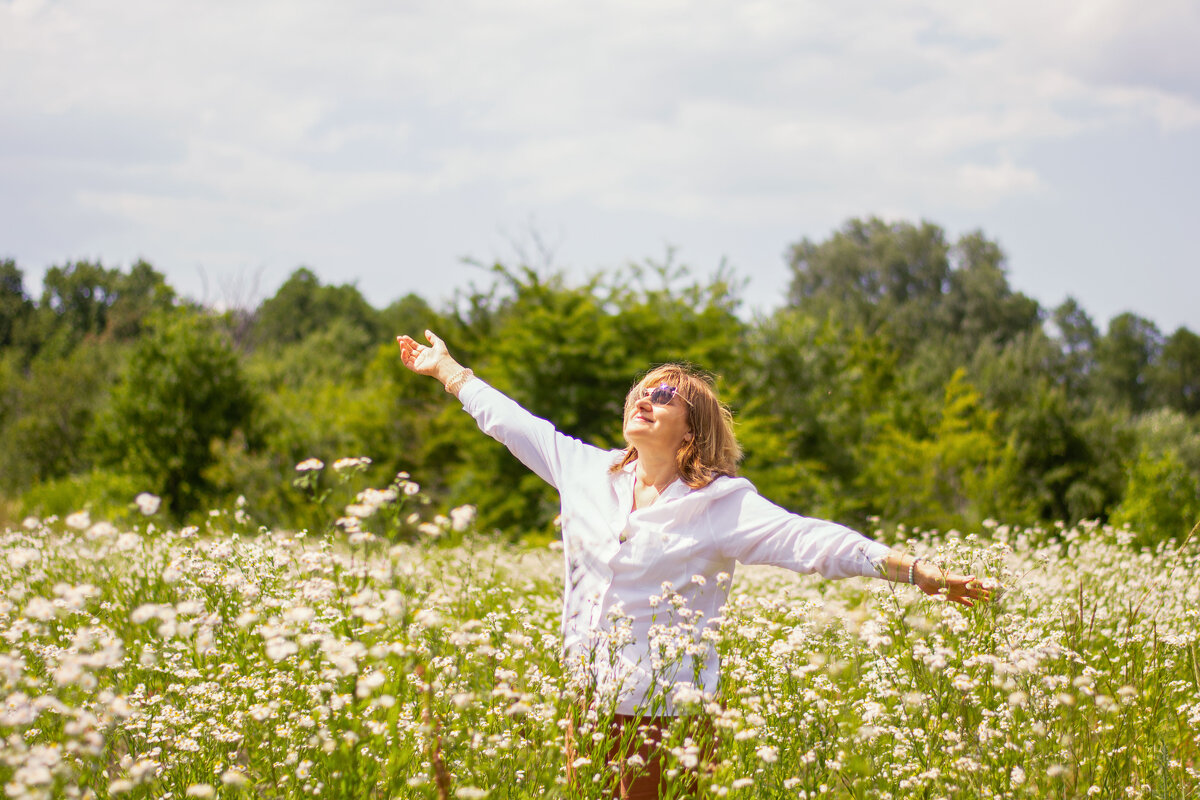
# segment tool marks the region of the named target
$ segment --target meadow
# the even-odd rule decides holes
[[[471,507],[436,516],[407,474],[387,487],[322,495],[337,521],[314,533],[266,530],[241,506],[211,513],[205,525],[175,529],[158,519],[156,499],[144,494],[116,524],[77,513],[65,518],[29,519],[0,535],[0,681],[0,777],[9,798],[505,798],[567,797],[563,735],[580,693],[559,666],[562,555],[557,544],[509,545],[475,530]],[[880,580],[828,581],[767,568],[738,568],[716,638],[725,676],[718,696],[680,690],[679,702],[713,718],[719,743],[712,757],[677,730],[667,735],[671,768],[700,768],[701,796],[739,798],[1200,798],[1200,665],[1196,648],[1200,624],[1200,551],[1194,538],[1139,549],[1132,531],[1092,523],[1025,530],[990,521],[975,532],[876,531],[953,569],[990,577],[1001,587],[995,602],[970,610]],[[589,796],[602,797],[612,780],[603,708],[580,720],[575,764]],[[315,486],[324,465],[308,462],[299,479]],[[357,465],[339,462],[347,487]]]

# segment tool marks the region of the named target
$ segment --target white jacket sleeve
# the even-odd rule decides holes
[[[723,555],[748,564],[762,564],[778,566],[802,573],[818,573],[827,578],[840,578],[856,576],[881,577],[883,562],[890,553],[890,548],[842,525],[822,520],[804,517],[790,512],[766,500],[747,484],[747,489],[729,496],[724,530],[716,531]]]
[[[606,452],[557,431],[551,423],[530,413],[513,400],[476,377],[467,382],[458,393],[464,408],[476,421],[481,430],[505,445],[520,461],[545,481],[561,491],[564,476],[572,466],[578,466],[582,460],[605,456]]]

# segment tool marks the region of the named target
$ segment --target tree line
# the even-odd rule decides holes
[[[22,270],[12,260],[0,262],[0,521],[15,524],[25,515],[65,515],[87,505],[96,517],[129,515],[135,494],[153,492],[181,524],[241,500],[252,519],[274,527],[322,525],[310,495],[293,485],[295,464],[309,458],[371,457],[369,479],[384,485],[399,471],[409,472],[438,506],[476,504],[480,526],[509,536],[550,535],[558,506],[553,492],[491,440],[433,383],[406,374],[395,352],[394,334],[436,329],[478,374],[571,435],[604,447],[619,447],[622,401],[632,379],[655,363],[686,360],[711,372],[735,413],[746,456],[742,470],[766,496],[791,509],[872,530],[879,521],[923,528],[977,528],[988,520],[1047,528],[1088,518],[1129,525],[1146,544],[1185,534],[1200,515],[1200,337],[1183,326],[1166,335],[1149,319],[1123,312],[1101,328],[1074,299],[1048,309],[1009,286],[1002,249],[979,231],[952,240],[935,224],[851,219],[824,241],[801,240],[788,250],[791,281],[780,309],[749,319],[740,314],[739,279],[725,268],[701,280],[669,256],[573,280],[554,268],[496,264],[441,308],[412,293],[379,310],[352,285],[328,285],[302,267],[256,308],[218,311],[181,298],[154,267],[142,261],[125,270],[82,260],[47,270],[40,299],[27,295]]]

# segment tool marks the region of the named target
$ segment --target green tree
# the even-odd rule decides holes
[[[1096,372],[1097,390],[1100,396],[1115,405],[1136,414],[1147,410],[1151,403],[1150,373],[1162,350],[1162,336],[1152,321],[1126,311],[1112,319],[1105,334],[1098,343]]]
[[[833,315],[850,328],[862,327],[869,335],[891,320],[895,336],[905,336],[904,347],[917,341],[925,329],[936,322],[927,315],[931,298],[940,298],[948,286],[950,272],[949,247],[942,229],[930,223],[915,226],[909,223],[888,224],[877,218],[867,220],[851,219],[828,240],[817,244],[806,238],[792,247],[789,258],[792,275],[789,297],[790,304],[818,317]]]
[[[563,432],[602,447],[620,448],[624,396],[635,378],[657,362],[691,361],[717,373],[735,360],[734,347],[745,327],[735,314],[737,296],[726,277],[719,274],[711,282],[693,282],[686,268],[673,264],[669,255],[664,263],[648,263],[573,284],[560,272],[543,273],[528,267],[512,269],[499,264],[493,269],[494,283],[459,300],[457,312],[444,336],[460,360],[537,415],[553,421]],[[471,419],[443,402],[427,441],[424,461],[448,465],[444,480],[455,501],[478,503],[482,525],[512,532],[546,529],[558,511],[554,492],[517,464],[505,448],[480,435]]]
[[[1052,311],[1051,319],[1055,332],[1055,339],[1058,343],[1064,358],[1062,382],[1071,393],[1081,394],[1088,390],[1096,367],[1097,352],[1101,335],[1091,318],[1073,297],[1069,297]]]
[[[911,399],[898,388],[898,356],[881,334],[869,335],[860,328],[847,329],[831,319],[819,319],[795,309],[783,309],[760,321],[736,350],[743,358],[730,400],[738,413],[739,432],[746,454],[744,471],[767,497],[796,512],[862,524],[877,508],[855,483],[862,468],[862,445],[882,422],[887,407],[903,417]]]
[[[1012,456],[996,434],[996,413],[987,411],[977,391],[966,382],[964,370],[957,370],[945,388],[943,408],[926,435],[915,434],[896,426],[883,427],[872,442],[859,480],[877,505],[880,515],[888,520],[924,527],[977,525],[986,517],[1002,513],[1005,505],[1004,489],[1012,484],[1008,474],[1014,467]]]
[[[24,343],[35,307],[25,291],[22,272],[12,259],[0,260],[0,350],[7,349]]]
[[[1007,279],[1004,254],[998,244],[989,240],[979,231],[963,235],[950,250],[954,267],[950,273],[940,316],[947,330],[956,332],[963,341],[963,351],[967,356],[985,342],[1003,344],[1040,327],[1041,309],[1037,302],[1021,293],[1012,291]]]
[[[119,340],[128,340],[140,334],[142,321],[151,313],[164,311],[175,305],[176,297],[174,290],[166,284],[164,276],[144,261],[138,261],[127,274],[116,268],[107,268],[98,263],[79,261],[63,266],[50,267],[43,279],[43,292],[38,312],[49,319],[52,327],[66,330],[71,344],[88,335],[106,335]]]
[[[85,343],[64,356],[38,355],[26,368],[22,368],[17,353],[10,356],[0,387],[0,449],[0,486],[11,492],[25,490],[36,483],[87,469],[91,462],[85,443],[87,433],[99,408],[105,400],[109,385],[119,363],[120,355],[115,348],[94,341]]]
[[[1200,519],[1200,481],[1181,461],[1174,450],[1152,453],[1144,449],[1129,467],[1127,484],[1123,498],[1110,519],[1114,525],[1129,525],[1137,534],[1141,544],[1152,544],[1170,538],[1182,539]]]
[[[322,284],[314,272],[301,266],[280,287],[274,296],[263,302],[256,313],[253,338],[257,346],[294,344],[338,321],[363,329],[372,340],[378,340],[384,332],[380,329],[378,313],[362,296],[354,285],[327,286]]]
[[[255,403],[238,357],[211,315],[182,310],[155,318],[146,334],[137,342],[97,426],[96,445],[104,462],[146,480],[146,489],[161,494],[178,517],[198,509],[209,487],[204,471],[214,462],[213,442],[226,439],[248,422]]]
[[[1006,341],[1038,324],[1041,312],[1036,302],[1010,289],[1005,275],[1003,251],[979,232],[966,234],[951,246],[941,228],[925,221],[919,225],[903,222],[891,224],[875,218],[850,220],[828,240],[817,244],[806,238],[790,249],[792,276],[788,302],[797,309],[820,318],[831,316],[848,328],[861,327],[869,336],[885,330],[892,347],[906,353],[924,343],[936,342],[951,349],[954,358],[964,359],[984,340]]]
[[[1181,326],[1164,341],[1158,360],[1148,371],[1152,397],[1155,403],[1173,408],[1189,415],[1200,413],[1200,336]]]

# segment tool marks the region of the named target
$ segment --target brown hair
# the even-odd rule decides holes
[[[702,488],[721,475],[735,476],[742,452],[734,434],[732,412],[718,400],[711,377],[689,366],[680,364],[665,364],[652,369],[632,386],[626,397],[624,411],[626,420],[641,396],[643,388],[664,383],[674,386],[685,401],[688,425],[692,435],[681,447],[676,455],[677,470],[683,481],[693,489]],[[638,458],[637,449],[631,444],[626,447],[623,457],[610,469],[616,473]]]

